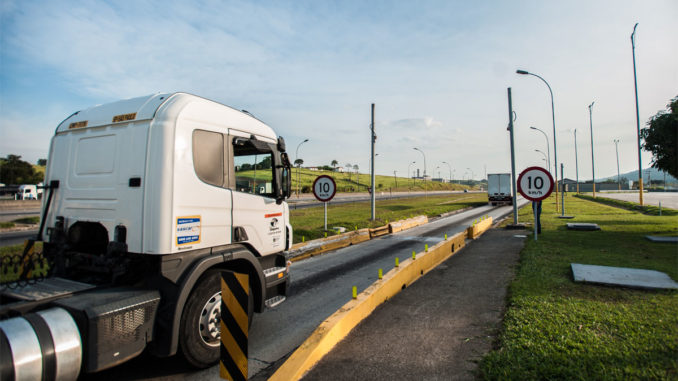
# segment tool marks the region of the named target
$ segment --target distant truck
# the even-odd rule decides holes
[[[286,200],[290,194],[290,164],[283,138],[252,115],[194,95],[178,93],[146,96],[97,106],[72,114],[57,127],[50,146],[40,227],[35,241],[43,241],[43,255],[50,267],[50,274],[36,282],[25,268],[17,281],[0,284],[0,380],[73,380],[80,374],[96,372],[127,361],[146,350],[160,358],[180,353],[195,367],[208,367],[219,361],[221,325],[236,321],[221,322],[221,271],[226,270],[249,274],[249,281],[233,292],[242,300],[247,300],[248,311],[240,311],[238,325],[247,317],[283,302],[287,296],[290,263],[285,256],[293,237]],[[20,263],[33,263],[29,240]],[[286,322],[281,321],[278,330],[284,330]]]
[[[498,174],[488,174],[488,200],[490,204],[494,206],[499,205],[512,205],[513,201],[511,189],[511,175],[508,173],[500,173]]]
[[[19,186],[18,191],[16,198],[19,200],[38,200],[39,196],[38,188],[36,185],[28,184],[23,184]]]

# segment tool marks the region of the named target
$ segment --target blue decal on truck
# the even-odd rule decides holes
[[[186,216],[184,217],[178,217],[176,225],[176,245],[183,245],[195,243],[200,243],[201,225],[201,216]]]

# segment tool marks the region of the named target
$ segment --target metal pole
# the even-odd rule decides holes
[[[411,162],[413,163],[408,164],[408,175],[410,175],[410,169],[411,165],[416,163],[416,161]],[[414,186],[414,175],[412,172],[412,186]]]
[[[537,222],[538,215],[537,217],[537,202],[532,202],[532,206],[534,214],[534,241],[537,241],[538,232],[537,227],[538,223]],[[515,210],[515,201],[514,203],[514,208]],[[514,210],[514,215],[515,215],[515,211]]]
[[[517,204],[517,186],[515,173],[515,160],[514,137],[514,132],[512,103],[511,92],[510,86],[507,90],[508,92],[508,100],[509,122],[510,139],[511,157],[512,179],[512,184],[513,196],[512,200],[513,208],[513,224],[517,225],[518,221]],[[535,214],[535,224],[536,222],[536,212]],[[536,241],[536,234],[535,239]]]
[[[558,178],[557,171],[557,157],[556,134],[555,117],[554,106],[554,102],[552,90],[550,86],[546,80],[539,75],[522,70],[517,70],[516,73],[524,75],[530,75],[534,76],[538,78],[546,84],[549,90],[550,95],[551,99],[552,117],[554,141],[553,146],[554,144],[554,173],[556,179]],[[558,210],[558,190],[556,186],[556,213]]]
[[[324,230],[327,231],[327,204],[329,203],[325,202],[324,203]]]
[[[575,152],[576,173],[576,191],[579,195],[579,187],[578,168],[578,160],[577,143],[576,134],[577,130],[575,128],[574,132]]]
[[[621,191],[620,173],[619,162],[618,147],[619,139],[614,139],[615,146],[616,152],[616,156],[618,175],[618,190]]]
[[[561,216],[564,217],[564,208],[565,210],[564,203],[564,170],[563,163],[561,163],[561,179],[560,186],[562,187],[561,190],[561,212],[562,212]],[[557,188],[557,183],[556,186]]]
[[[375,145],[376,137],[374,129],[374,115],[375,105],[373,102],[371,105],[371,190],[371,220],[374,221],[376,217],[376,201],[375,194],[376,196],[375,181]]]
[[[595,102],[593,102],[587,107],[589,108],[590,118],[590,124],[591,144],[591,148],[592,166],[593,188],[593,198],[596,198],[595,182],[594,157],[594,146],[593,142],[592,121],[592,108]]]
[[[542,133],[545,137],[547,149],[547,158],[548,158],[547,163],[549,174],[551,170],[550,163],[550,150],[549,145],[548,138],[545,132],[542,130],[538,128],[534,127],[530,127],[530,129],[536,130]]]
[[[643,207],[643,182],[642,169],[641,146],[641,140],[639,118],[638,94],[637,85],[636,63],[635,58],[635,34],[638,23],[637,22],[634,26],[633,32],[631,36],[632,50],[633,60],[634,78],[635,100],[636,115],[637,129],[638,151],[638,160],[639,170],[638,174],[639,184],[639,204]]]
[[[300,165],[302,164],[298,164],[297,173],[297,198],[299,198],[300,182]],[[309,141],[309,139],[305,139],[305,140],[298,144],[297,149],[296,147],[295,161],[299,160],[298,159],[298,155],[299,147],[304,143]]]
[[[422,154],[424,162],[424,166],[423,175],[424,185],[425,197],[427,197],[426,178],[426,158],[424,153],[421,149],[414,147],[414,149],[418,151]]]

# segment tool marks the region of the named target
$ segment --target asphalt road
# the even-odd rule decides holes
[[[379,192],[374,196],[377,200],[400,199],[404,198],[421,197],[426,195],[438,195],[460,193],[465,193],[462,191],[440,191],[424,192],[418,191],[416,192],[398,192],[394,193],[384,192]],[[349,203],[370,201],[372,196],[368,193],[338,193],[328,205],[344,204]],[[303,194],[298,198],[294,196],[287,200],[290,209],[298,209],[321,206],[324,204],[316,200],[312,194]],[[486,193],[483,191],[473,191],[467,193]]]
[[[433,245],[442,240],[445,234],[452,235],[463,230],[477,218],[486,214],[498,219],[512,212],[512,206],[499,207],[483,206],[469,211],[437,220],[426,225],[345,248],[294,263],[291,268],[291,290],[287,300],[277,307],[255,316],[250,330],[249,343],[249,378],[265,379],[306,339],[321,322],[351,299],[351,287],[356,286],[360,292],[376,281],[379,267],[386,272],[394,266],[395,256],[404,259],[410,257],[413,250],[422,251],[425,244]],[[181,358],[157,359],[147,355],[142,356],[116,368],[87,377],[87,379],[106,380],[128,379],[149,380],[159,379],[168,380],[219,380],[218,367],[197,371],[191,370]],[[518,205],[525,205],[527,200],[521,200]]]
[[[643,192],[643,200],[645,205],[649,205],[658,206],[660,201],[662,206],[663,207],[678,210],[678,192]],[[596,194],[600,196],[600,197],[611,198],[619,200],[639,203],[639,197],[638,192],[611,193],[605,192],[600,192]]]
[[[6,232],[0,233],[0,247],[12,245],[21,244],[26,240],[30,238],[35,238],[37,234],[37,229],[30,230],[16,231]]]

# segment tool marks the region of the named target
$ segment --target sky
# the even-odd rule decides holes
[[[620,173],[638,169],[638,157],[631,35],[636,22],[636,58],[641,128],[678,93],[678,1],[389,1],[263,1],[241,2],[199,0],[187,1],[0,1],[0,158],[14,153],[33,163],[46,156],[56,126],[74,112],[99,104],[161,92],[189,92],[250,112],[285,138],[292,159],[301,158],[306,166],[357,164],[365,174],[370,164],[370,106],[375,103],[376,174],[403,176],[417,168],[434,176],[482,179],[486,174],[511,171],[507,88],[511,88],[515,122],[516,172],[533,165],[545,166],[542,154],[534,150],[548,151],[545,135],[529,127],[537,127],[547,134],[552,167],[554,159],[551,101],[547,86],[536,77],[515,74],[520,68],[543,77],[553,89],[557,156],[569,178],[591,179],[592,170],[590,122],[593,126],[593,149],[596,179],[617,175],[614,139],[618,139]],[[642,152],[643,169],[650,165],[651,153]],[[577,136],[578,162],[575,166],[574,129]]]

